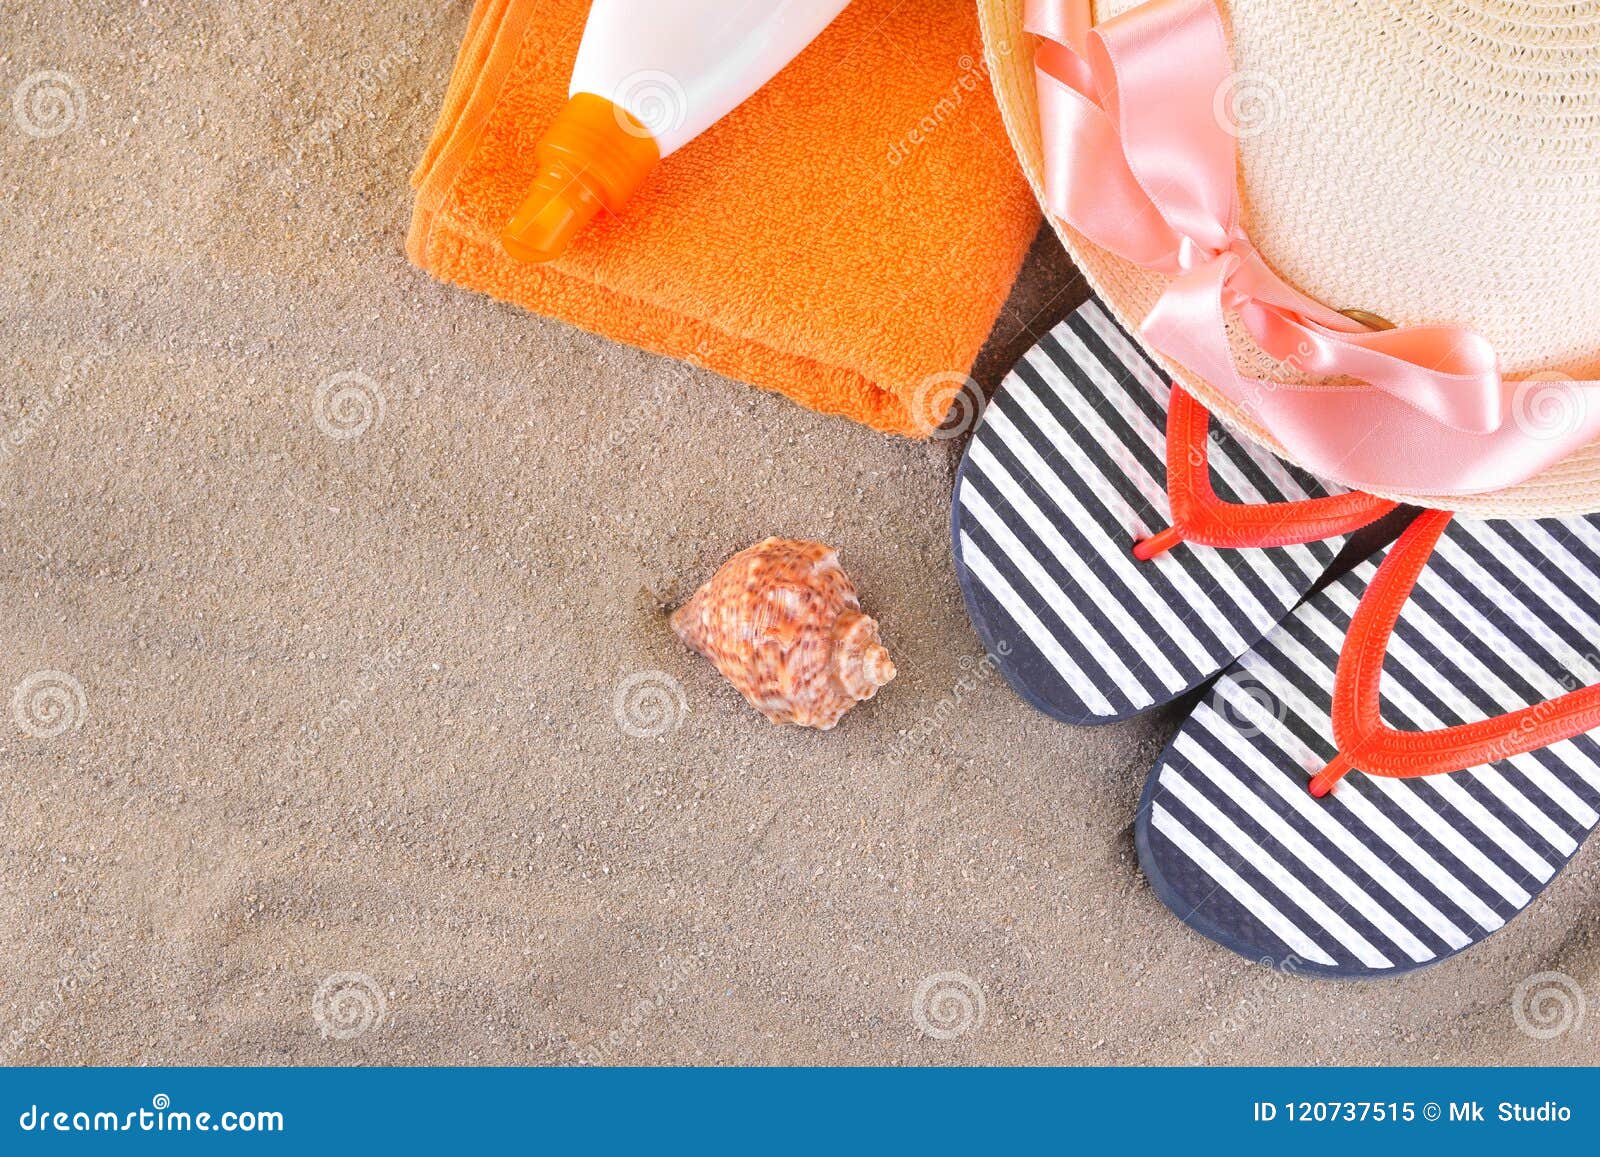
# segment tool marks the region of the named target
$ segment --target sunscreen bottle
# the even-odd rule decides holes
[[[602,208],[616,214],[658,162],[706,130],[760,88],[803,49],[844,9],[849,0],[593,0],[574,69],[567,102],[536,148],[537,174],[529,194],[502,233],[502,245],[513,257],[534,263],[554,259]]]

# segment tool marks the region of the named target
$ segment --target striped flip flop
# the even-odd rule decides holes
[[[1011,371],[982,416],[958,473],[951,523],[957,570],[971,620],[994,661],[1023,698],[1053,717],[1079,724],[1114,722],[1171,701],[1215,675],[1276,626],[1324,574],[1348,533],[1390,512],[1395,504],[1357,492],[1338,492],[1213,424],[1203,407],[1169,381],[1095,300],[1090,300],[1036,345]]]
[[[1499,929],[1549,884],[1600,820],[1600,717],[1600,517],[1518,522],[1466,520],[1431,511],[1409,526],[1379,565],[1368,560],[1303,603],[1289,619],[1226,672],[1161,757],[1146,787],[1135,831],[1142,866],[1161,898],[1190,926],[1240,954],[1298,971],[1351,978],[1394,976],[1447,959]]]

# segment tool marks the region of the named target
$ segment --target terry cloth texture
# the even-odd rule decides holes
[[[434,134],[413,180],[418,193],[406,249],[411,260],[437,277],[623,341],[780,392],[815,410],[844,415],[886,432],[923,437],[938,425],[955,392],[949,384],[969,369],[999,310],[1037,227],[1037,209],[1012,156],[990,90],[974,9],[962,0],[857,0],[777,78],[705,134],[665,160],[619,216],[596,220],[560,260],[541,267],[518,263],[502,251],[498,235],[531,184],[536,141],[562,105],[588,7],[586,0],[478,0]]]

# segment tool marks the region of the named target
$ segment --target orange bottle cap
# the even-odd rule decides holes
[[[538,171],[529,193],[502,233],[502,245],[511,256],[526,262],[545,262],[560,256],[574,237],[603,209],[615,214],[646,178],[660,158],[659,148],[647,128],[626,110],[597,95],[580,92],[569,99],[536,148]]]

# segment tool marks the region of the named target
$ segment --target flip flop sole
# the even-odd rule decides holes
[[[1223,676],[1159,759],[1142,796],[1135,832],[1142,867],[1161,899],[1192,928],[1242,955],[1299,972],[1348,978],[1392,977],[1437,963],[1478,943],[1532,904],[1600,821],[1600,745],[1592,733],[1467,771],[1401,780],[1351,772],[1322,800],[1308,794],[1309,778],[1336,754],[1330,715],[1335,666],[1356,604],[1377,565],[1368,560],[1311,598]],[[1399,618],[1383,668],[1383,718],[1395,728],[1426,731],[1492,717],[1600,680],[1600,580],[1600,518],[1482,523],[1456,518],[1446,530]]]
[[[1093,299],[1050,332],[1009,374],[986,410],[959,469],[952,508],[952,536],[958,575],[971,621],[996,664],[1023,699],[1049,715],[1075,724],[1113,723],[1170,701],[1214,676],[1274,627],[1326,571],[1344,539],[1268,549],[1217,550],[1185,543],[1150,562],[1137,561],[1131,544],[1169,525],[1165,428],[1170,384],[1136,344]],[[1314,479],[1213,425],[1209,453],[1217,494],[1228,502],[1293,502],[1330,493]]]

